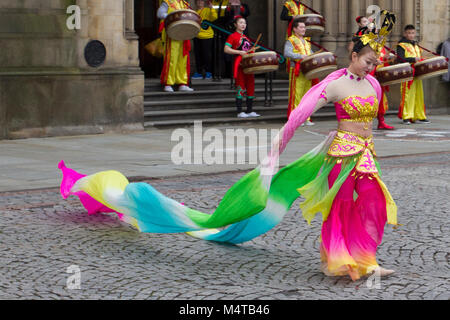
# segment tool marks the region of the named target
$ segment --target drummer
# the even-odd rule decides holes
[[[381,86],[382,91],[381,96],[382,97],[379,104],[378,114],[377,115],[378,123],[377,130],[394,130],[395,128],[389,125],[385,122],[385,115],[389,107],[388,103],[387,94],[385,93],[389,92],[389,86]],[[372,76],[375,76],[377,69],[389,66],[390,64],[390,56],[384,47],[380,53],[379,57],[379,61],[377,66],[371,73]]]
[[[301,71],[300,66],[301,60],[313,53],[310,42],[306,40],[310,38],[304,38],[306,31],[306,24],[297,18],[292,21],[292,34],[285,43],[284,52],[285,57],[290,58],[289,77],[289,99],[287,116],[289,117],[291,113],[298,105],[305,94],[317,81],[307,79]],[[310,118],[306,121],[306,125],[314,125]]]
[[[355,32],[355,36],[361,36],[370,32],[375,32],[374,27],[375,29],[375,27],[372,20],[364,16],[358,16],[356,19],[356,21],[358,25],[358,29],[356,33]]]
[[[167,34],[167,33],[164,27],[162,30],[162,40],[164,44],[164,53],[163,68],[161,74],[161,83],[164,87],[164,91],[169,92],[174,92],[172,85],[179,85],[178,90],[181,91],[195,91],[188,86],[189,79],[190,61],[189,53],[191,49],[191,45],[190,40],[179,41],[171,39]],[[176,10],[189,9],[189,4],[184,0],[162,0],[161,4],[157,12],[157,17],[160,19],[165,19],[167,15]]]
[[[403,120],[403,124],[409,125],[415,122],[423,124],[431,123],[427,118],[425,109],[423,85],[422,80],[414,79],[413,81],[401,83],[401,100],[398,117]],[[397,48],[397,55],[401,58],[399,62],[403,62],[406,61],[412,64],[422,60],[421,50],[418,44],[415,40],[416,36],[416,31],[414,25],[407,25],[404,29],[404,33],[403,37],[399,42]]]
[[[224,48],[225,53],[235,56],[233,66],[233,73],[237,90],[236,101],[236,106],[238,114],[237,117],[242,118],[255,117],[259,117],[260,115],[253,111],[253,105],[255,89],[255,78],[253,74],[245,74],[240,64],[242,57],[246,55],[252,48],[252,44],[249,38],[243,33],[247,26],[246,19],[241,16],[236,16],[234,20],[235,32],[227,38]],[[242,111],[243,96],[246,96],[246,112]]]

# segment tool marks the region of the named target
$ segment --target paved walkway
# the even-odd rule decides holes
[[[53,187],[58,186],[61,178],[57,165],[60,160],[64,160],[68,166],[86,174],[113,169],[120,171],[129,177],[160,177],[225,172],[252,169],[255,165],[236,164],[232,165],[183,164],[178,165],[173,162],[171,156],[173,149],[179,144],[180,140],[171,141],[172,134],[181,132],[174,129],[154,129],[143,132],[124,134],[111,134],[0,141],[0,191],[20,190]],[[380,158],[386,157],[422,153],[450,151],[450,116],[446,115],[431,116],[432,124],[405,126],[396,118],[388,118],[387,122],[398,127],[395,131],[374,131],[377,154]],[[281,166],[289,163],[321,142],[331,129],[336,127],[336,121],[320,121],[315,126],[299,128],[280,160]],[[279,129],[283,124],[271,123],[261,123],[246,125],[213,127],[221,130],[241,128],[245,130],[252,128],[263,129]],[[255,144],[236,149],[226,147],[225,142],[222,150],[242,155],[249,150],[255,150]],[[211,143],[204,141],[202,146],[192,154],[192,160]],[[184,129],[189,132],[194,140],[194,129]],[[203,134],[212,127],[203,127]]]
[[[321,220],[318,215],[310,226],[302,219],[297,200],[282,222],[264,235],[237,246],[213,243],[195,239],[183,234],[156,234],[140,233],[129,226],[121,224],[113,214],[88,215],[75,197],[63,201],[56,187],[60,178],[56,165],[61,158],[69,165],[86,173],[113,168],[150,183],[163,193],[193,208],[206,212],[212,212],[228,188],[242,176],[242,172],[228,172],[232,170],[245,170],[244,166],[175,166],[170,160],[170,153],[174,144],[170,142],[171,130],[157,130],[125,135],[109,135],[21,140],[0,142],[0,160],[1,188],[10,192],[0,192],[0,299],[195,299],[206,300],[275,299],[288,300],[311,299],[429,299],[450,300],[449,256],[450,240],[449,212],[450,116],[431,117],[434,124],[399,128],[396,132],[375,132],[376,147],[383,173],[383,178],[399,208],[399,221],[403,226],[397,229],[387,226],[377,257],[380,264],[398,271],[388,278],[379,280],[366,278],[353,282],[347,277],[327,277],[320,272],[319,240]],[[284,155],[289,162],[318,143],[334,124],[322,121],[313,127],[301,128]]]

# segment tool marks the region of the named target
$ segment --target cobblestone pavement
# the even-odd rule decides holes
[[[449,212],[450,152],[399,157],[383,158],[380,162],[383,169],[383,177],[399,208],[399,223],[404,225],[397,229],[387,225],[383,242],[378,251],[379,264],[397,271],[393,276],[381,279],[379,285],[368,288],[367,278],[353,282],[347,277],[327,277],[319,271],[319,254],[320,214],[309,227],[300,214],[297,201],[281,223],[271,231],[249,242],[234,246],[201,241],[184,234],[143,234],[121,223],[112,215],[99,214],[88,216],[75,197],[62,200],[56,188],[29,191],[0,193],[0,210],[2,218],[0,222],[0,299],[259,299],[433,299],[446,300],[450,299],[449,254],[450,241]],[[226,191],[243,173],[235,172],[222,174],[146,180],[162,192],[191,207],[210,213]],[[75,274],[66,272],[72,264],[80,268],[80,289],[68,289],[67,285]]]

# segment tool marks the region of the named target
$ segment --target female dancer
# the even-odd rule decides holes
[[[245,36],[244,32],[247,26],[246,20],[241,16],[236,16],[234,20],[235,32],[228,37],[225,44],[224,51],[226,54],[235,55],[233,66],[233,75],[235,79],[237,88],[236,105],[238,114],[237,116],[241,118],[254,117],[259,117],[260,115],[252,111],[255,88],[255,78],[253,74],[245,74],[240,64],[242,57],[247,54],[250,49],[252,49],[251,41]],[[246,113],[242,112],[242,102],[244,94],[246,97],[246,102],[247,106]]]
[[[123,175],[116,171],[106,171],[87,176],[82,175],[66,167],[62,161],[59,166],[63,173],[61,192],[65,198],[72,194],[78,195],[89,213],[110,211],[118,213],[120,219],[133,225],[142,232],[170,233],[175,232],[187,232],[192,236],[206,240],[239,243],[250,240],[266,232],[278,224],[300,194],[306,199],[300,205],[304,218],[310,223],[316,213],[321,212],[323,220],[320,247],[323,273],[331,276],[348,275],[354,280],[376,271],[383,277],[395,271],[381,268],[376,261],[376,249],[382,240],[385,223],[397,225],[397,208],[389,192],[380,177],[380,169],[377,161],[371,132],[373,118],[377,117],[378,103],[381,98],[380,84],[369,74],[377,62],[377,55],[385,41],[383,37],[393,26],[382,28],[380,35],[370,34],[362,37],[354,46],[349,67],[334,72],[309,90],[272,143],[272,150],[260,166],[247,174],[229,189],[213,214],[207,214],[189,208],[163,195],[146,183],[129,183]],[[278,158],[297,129],[310,115],[329,102],[335,102],[338,130],[330,133],[324,142],[294,162],[277,171]]]

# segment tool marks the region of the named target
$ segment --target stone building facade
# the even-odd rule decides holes
[[[132,30],[133,26],[124,18],[133,14],[132,1],[116,0],[1,0],[0,5],[0,95],[0,138],[13,138],[36,137],[72,134],[101,133],[110,131],[143,129],[143,105],[144,75],[139,67],[138,46],[138,39]],[[72,22],[73,11],[67,13],[69,7],[75,5],[80,9],[80,24],[78,30],[66,22]],[[97,40],[93,47],[86,47],[91,40]]]
[[[143,129],[143,101],[145,81],[144,75],[157,77],[162,61],[152,59],[142,47],[157,35],[158,23],[155,12],[161,0],[1,0],[0,5],[0,119],[0,139],[95,133]],[[367,6],[374,4],[396,13],[398,21],[388,43],[394,48],[406,24],[414,24],[417,28],[421,45],[433,51],[450,36],[450,2],[446,0],[307,0],[303,2],[322,14],[326,20],[326,30],[324,34],[313,39],[337,55],[339,67],[345,66],[348,62],[347,46],[356,28],[355,16],[366,14]],[[282,52],[287,24],[279,19],[284,0],[245,0],[250,8],[249,26],[250,36],[256,38],[259,33],[263,33],[262,44]],[[449,84],[436,77],[424,82],[427,110],[448,112],[449,96]],[[68,8],[75,5],[80,9],[80,28],[70,29],[67,23],[72,21],[73,12],[68,12]],[[390,107],[396,109],[399,103],[399,85],[393,85],[389,94]],[[280,68],[279,77],[287,77]]]

